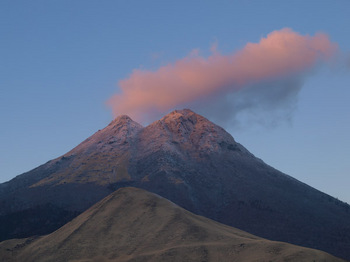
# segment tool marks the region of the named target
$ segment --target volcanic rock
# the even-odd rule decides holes
[[[350,206],[299,181],[267,165],[234,140],[225,130],[189,109],[175,111],[146,127],[141,126],[126,116],[118,117],[105,128],[99,131],[66,154],[16,178],[0,185],[0,240],[50,233],[118,188],[129,186],[142,188],[160,195],[190,211],[265,238],[323,250],[339,257],[350,259]],[[53,210],[57,213],[54,217]]]

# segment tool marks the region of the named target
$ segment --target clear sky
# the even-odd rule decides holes
[[[350,31],[350,0],[288,1],[135,1],[39,0],[33,1],[1,0],[0,8],[0,182],[4,182],[16,176],[65,153],[98,130],[106,126],[113,118],[112,109],[105,104],[116,94],[121,92],[119,81],[131,78],[135,69],[156,72],[160,68],[190,56],[196,49],[204,59],[212,55],[211,47],[216,45],[222,55],[235,54],[244,48],[247,43],[258,43],[272,32],[287,28],[302,36],[324,33],[331,42],[339,45],[335,61],[314,67],[302,78],[292,104],[288,102],[273,110],[264,109],[259,113],[253,110],[241,111],[234,122],[227,122],[224,126],[234,138],[254,154],[272,166],[324,192],[350,203]],[[211,114],[210,99],[208,99],[208,109],[200,112],[214,122],[222,123],[217,114]],[[224,114],[236,115],[234,107]]]

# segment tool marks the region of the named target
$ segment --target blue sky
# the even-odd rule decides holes
[[[256,43],[271,32],[287,27],[303,35],[322,32],[328,35],[330,40],[338,44],[340,50],[338,60],[331,65],[318,68],[308,75],[299,94],[292,114],[276,119],[268,113],[252,119],[248,114],[240,114],[240,125],[225,126],[235,139],[268,164],[324,192],[350,203],[350,141],[349,137],[350,129],[350,33],[350,1],[167,1],[55,1],[30,1],[2,0],[0,4],[0,115],[1,119],[0,138],[0,182],[3,182],[65,153],[96,131],[106,126],[114,117],[105,102],[118,91],[118,81],[129,77],[134,69],[153,70],[187,56],[194,49],[199,49],[204,56],[210,55],[210,47],[216,42],[221,53],[227,53],[239,50],[249,42]]]

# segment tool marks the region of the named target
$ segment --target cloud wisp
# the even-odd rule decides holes
[[[337,49],[337,45],[331,42],[325,34],[319,33],[312,36],[298,34],[290,29],[286,28],[281,30],[271,32],[266,38],[262,38],[259,43],[247,43],[242,49],[227,55],[220,54],[215,47],[211,48],[212,53],[208,58],[202,57],[197,52],[193,52],[188,56],[172,63],[161,67],[155,71],[150,71],[137,69],[133,71],[129,78],[118,81],[121,92],[111,97],[107,102],[112,109],[114,115],[127,114],[136,121],[147,122],[154,120],[175,108],[189,107],[194,108],[200,112],[210,111],[212,116],[221,119],[233,117],[239,112],[248,108],[271,107],[283,107],[284,102],[292,101],[296,96],[302,85],[305,77],[319,64],[330,59]]]

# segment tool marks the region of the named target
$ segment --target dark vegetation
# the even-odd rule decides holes
[[[24,238],[37,235],[42,235],[50,233],[62,226],[71,220],[79,214],[79,212],[73,211],[68,211],[53,205],[49,203],[41,206],[37,206],[32,208],[11,213],[7,215],[0,216],[0,241],[12,238]]]

